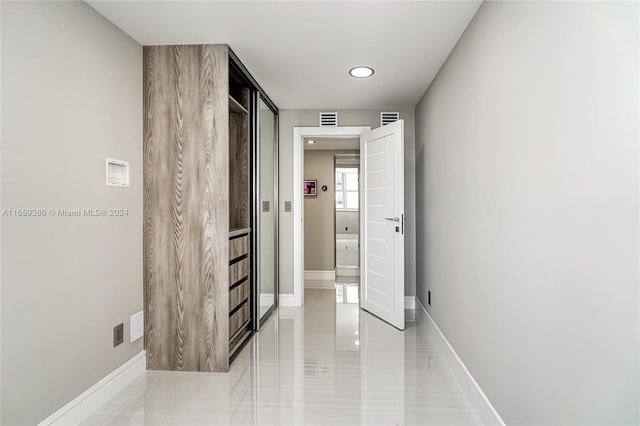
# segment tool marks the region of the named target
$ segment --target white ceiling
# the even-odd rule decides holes
[[[481,0],[464,1],[232,1],[136,1],[88,0],[88,4],[143,45],[178,44],[228,43],[280,109],[369,109],[414,107],[433,79],[481,4]],[[374,77],[357,81],[347,75],[348,70],[355,65],[369,65],[375,69]]]

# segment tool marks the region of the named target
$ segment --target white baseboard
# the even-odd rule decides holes
[[[416,305],[415,300],[416,300],[415,296],[405,296],[405,300],[404,305],[405,309],[415,309]]]
[[[142,351],[136,355],[88,389],[38,424],[41,425],[67,425],[78,424],[84,420],[112,398],[139,376],[146,371],[146,352]]]
[[[273,304],[274,302],[274,294],[270,293],[261,293],[260,296],[260,305],[263,306],[269,306]]]
[[[416,302],[425,314],[437,332],[444,355],[451,369],[476,410],[483,424],[488,425],[505,426],[504,422],[489,400],[448,341],[433,319],[422,304],[419,299],[415,298]]]
[[[294,299],[294,294],[281,294],[283,293],[279,294],[279,306],[288,307],[290,307],[295,306]]]
[[[335,280],[335,270],[329,270],[325,271],[321,270],[304,270],[304,280]]]

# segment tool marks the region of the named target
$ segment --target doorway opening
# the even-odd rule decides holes
[[[355,154],[335,154],[335,266],[336,280],[343,282],[357,282],[360,275],[360,251],[359,236],[361,227],[359,211],[361,204],[361,196],[359,188],[360,174],[360,155],[359,151]]]
[[[360,157],[359,146],[359,138],[308,138],[304,139],[304,230],[304,268],[305,288],[319,288],[334,289],[338,276],[345,283],[357,283],[359,260],[359,231],[360,226],[359,205],[359,183],[358,174]],[[351,280],[345,279],[347,275]]]
[[[360,257],[363,272],[360,286],[360,307],[401,330],[405,329],[404,271],[405,267],[404,244],[405,225],[404,200],[404,121],[400,119],[372,130],[365,128],[312,128],[294,127],[293,152],[294,244],[294,306],[301,306],[304,302],[304,240],[305,210],[302,200],[305,195],[303,188],[307,191],[307,195],[315,195],[317,180],[304,181],[304,151],[305,137],[335,136],[339,137],[359,136],[364,178],[359,181],[360,192],[363,196],[362,206],[359,210],[362,227],[359,236],[361,250]],[[350,135],[345,129],[351,129]]]
[[[327,192],[330,184],[335,188],[335,175],[334,170],[330,168],[330,183],[324,183],[305,172],[304,156],[306,145],[314,145],[304,142],[310,140],[316,141],[323,138],[329,138],[343,142],[348,139],[355,140],[358,152],[363,152],[364,134],[372,129],[369,125],[360,127],[295,127],[293,138],[293,220],[294,224],[293,235],[294,246],[293,255],[294,283],[293,306],[302,306],[304,302],[304,286],[306,261],[305,256],[305,224],[309,221],[308,214],[305,210],[305,198],[310,200],[309,194],[305,197],[304,190],[305,180],[312,181],[316,180],[315,187],[318,195],[324,193],[323,187],[327,185]],[[331,243],[331,251],[335,252],[335,224],[334,229],[329,234]],[[331,203],[331,211],[330,216],[333,221],[335,217],[335,199]],[[362,246],[362,233],[359,233],[358,237]],[[362,223],[362,208],[358,213]],[[362,194],[362,182],[359,182],[359,189]],[[360,263],[362,265],[362,253],[359,253]],[[335,253],[333,269],[335,272]]]

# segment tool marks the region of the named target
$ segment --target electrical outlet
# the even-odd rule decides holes
[[[113,330],[113,347],[115,347],[123,343],[124,338],[123,327],[123,323],[120,323],[120,324],[114,327]]]
[[[284,201],[284,211],[287,212],[292,212],[292,202],[290,201]]]
[[[429,289],[428,294],[428,305],[431,306],[431,293]]]

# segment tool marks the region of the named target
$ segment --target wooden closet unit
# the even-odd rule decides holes
[[[217,372],[228,372],[230,361],[251,334],[255,320],[252,316],[254,299],[252,281],[251,194],[252,94],[246,78],[234,67],[234,57],[227,45],[191,45],[187,46],[145,46],[144,51],[144,278],[145,344],[148,369]]]

